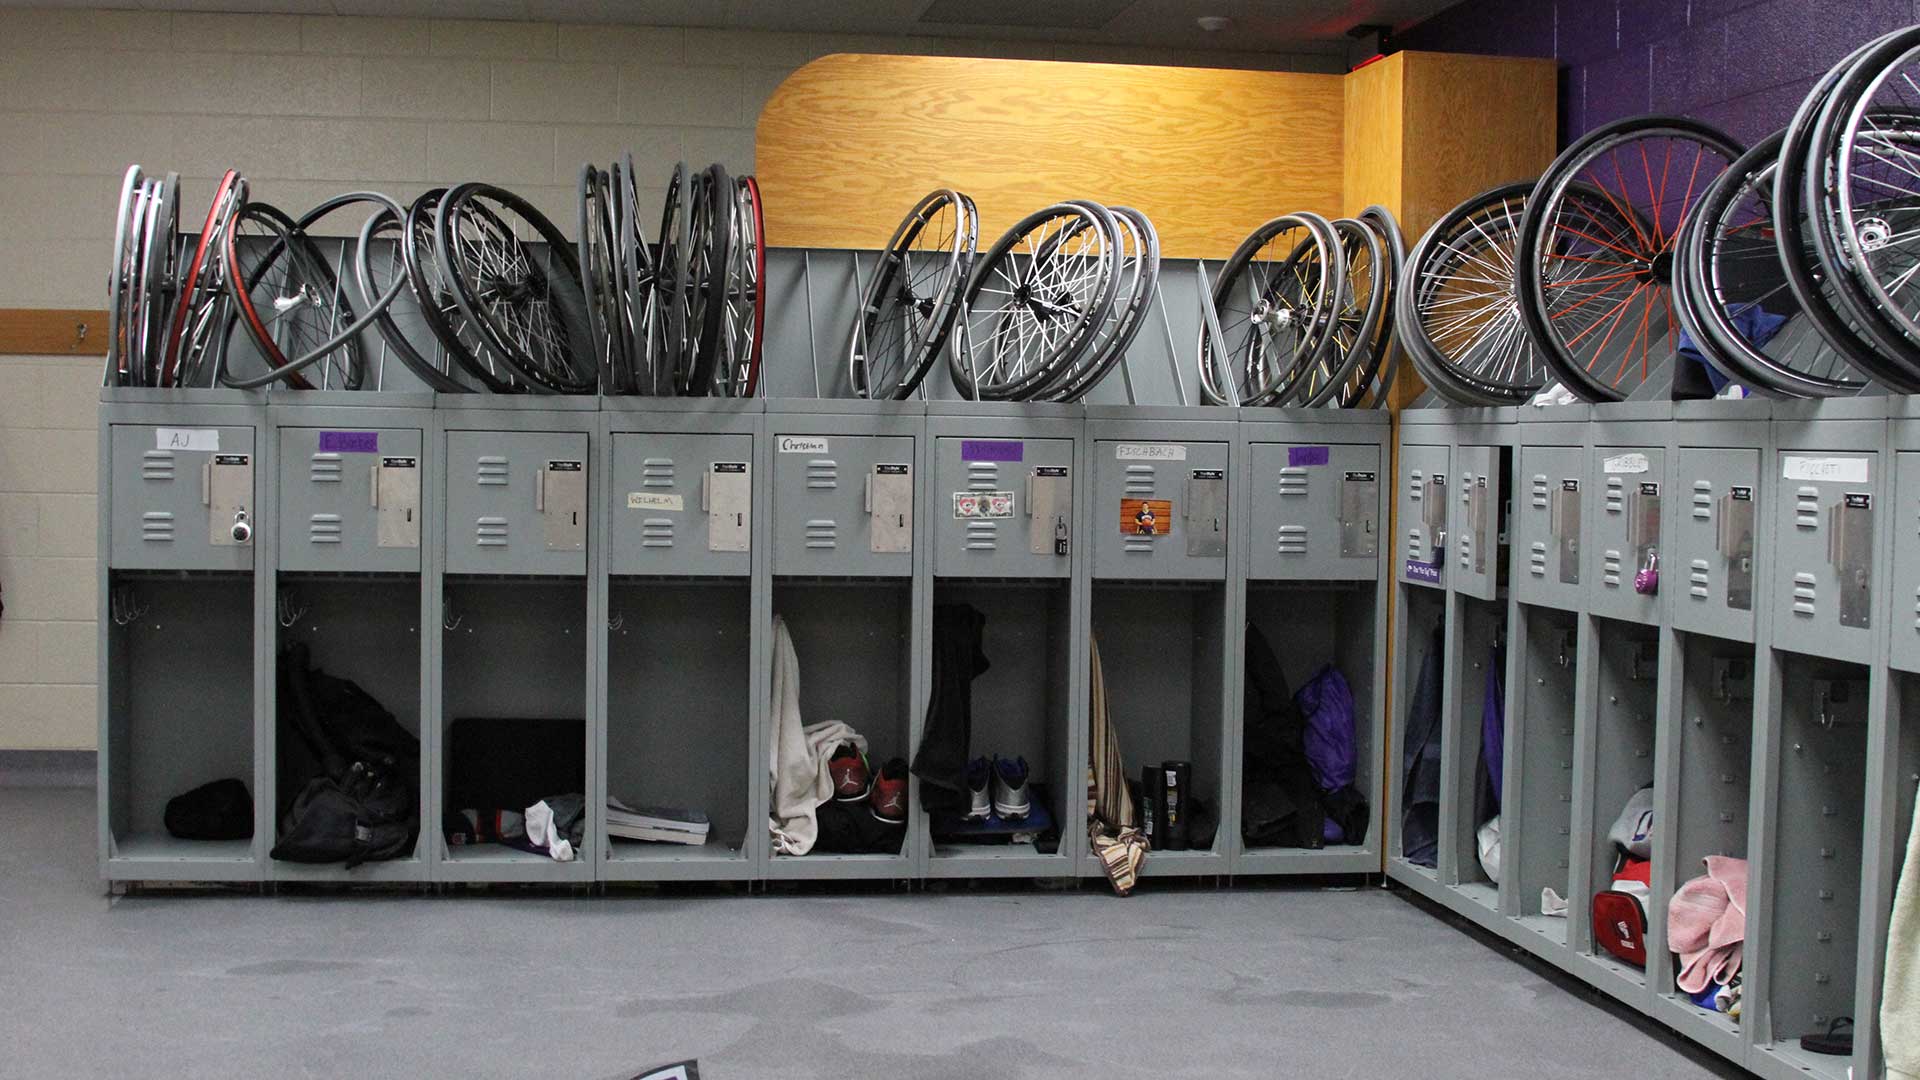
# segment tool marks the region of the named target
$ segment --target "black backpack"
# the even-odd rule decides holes
[[[404,857],[413,850],[419,831],[419,741],[382,706],[353,682],[333,677],[311,666],[306,645],[296,644],[279,654],[279,781],[281,796],[279,839],[270,855],[277,860],[312,863],[344,862],[349,869],[366,861]]]

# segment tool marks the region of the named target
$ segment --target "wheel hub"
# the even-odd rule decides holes
[[[1889,223],[1884,218],[1870,217],[1861,221],[1856,230],[1858,244],[1862,251],[1869,252],[1880,250],[1891,242],[1893,231]]]

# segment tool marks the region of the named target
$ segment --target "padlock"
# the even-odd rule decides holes
[[[1649,596],[1657,594],[1659,582],[1658,556],[1657,549],[1649,548],[1645,560],[1634,576],[1634,589],[1636,593]]]

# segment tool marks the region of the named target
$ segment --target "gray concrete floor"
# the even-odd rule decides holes
[[[1501,1078],[1696,1077],[1729,1075],[1386,891],[1312,889],[1169,890],[1151,883],[1126,901],[1091,886],[1079,892],[724,897],[513,897],[142,895],[109,900],[96,876],[92,791],[0,788],[0,1077],[628,1077],[650,1064],[697,1056],[704,1080],[1127,1077]]]

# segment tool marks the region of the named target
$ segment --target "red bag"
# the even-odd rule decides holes
[[[1595,894],[1592,906],[1593,931],[1595,943],[1623,961],[1644,969],[1648,959],[1645,943],[1647,923],[1644,909],[1637,898],[1627,893],[1610,889]]]

